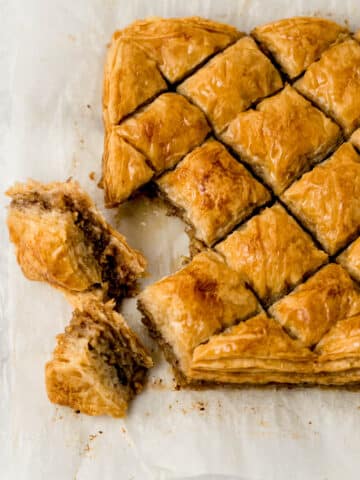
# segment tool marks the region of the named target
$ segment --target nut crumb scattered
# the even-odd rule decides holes
[[[89,179],[94,181],[95,179],[95,172],[93,171],[92,170],[89,174]]]

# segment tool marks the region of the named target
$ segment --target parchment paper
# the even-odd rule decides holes
[[[190,392],[174,391],[171,370],[146,335],[132,299],[124,303],[123,313],[154,353],[158,365],[150,374],[148,387],[132,404],[128,418],[123,421],[103,417],[93,418],[75,414],[69,409],[54,406],[48,402],[44,385],[44,364],[49,359],[55,344],[55,335],[61,332],[70,319],[71,310],[61,295],[46,285],[25,280],[18,267],[3,224],[5,211],[1,209],[0,383],[0,479],[75,479],[80,480],[107,479],[243,479],[359,479],[360,461],[360,393],[315,389],[255,389]],[[32,177],[41,181],[62,180],[74,175],[89,192],[103,212],[102,193],[88,177],[93,170],[99,180],[103,138],[100,101],[105,46],[113,31],[136,19],[152,15],[174,16],[199,15],[230,23],[247,32],[256,24],[292,15],[315,14],[349,22],[351,28],[360,27],[360,6],[358,1],[318,1],[194,0],[188,1],[34,0],[0,1],[2,20],[0,54],[2,64],[0,90],[1,192],[14,181]],[[176,270],[187,251],[187,239],[182,221],[168,217],[158,203],[141,198],[119,209],[105,212],[106,217],[127,236],[132,245],[142,250],[148,258],[150,275],[143,283],[147,284]],[[1,195],[2,207],[8,202]]]

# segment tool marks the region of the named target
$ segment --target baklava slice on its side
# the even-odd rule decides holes
[[[18,262],[25,276],[31,280],[44,281],[61,290],[76,304],[76,294],[98,292],[105,299],[114,298],[118,303],[123,297],[136,293],[136,280],[144,274],[146,262],[143,256],[128,245],[124,237],[112,228],[101,215],[88,195],[82,190],[77,182],[72,181],[43,184],[32,180],[24,184],[16,184],[6,192],[12,199],[8,214],[8,225],[11,241],[15,244]]]
[[[143,387],[147,370],[153,365],[151,357],[141,344],[136,336],[129,328],[120,314],[114,311],[114,303],[110,301],[105,304],[93,301],[83,303],[82,309],[75,309],[71,322],[66,328],[64,333],[57,336],[57,345],[54,351],[52,360],[48,362],[45,368],[46,384],[48,396],[51,402],[70,407],[77,411],[90,415],[110,415],[114,417],[121,417],[125,416],[129,402]]]

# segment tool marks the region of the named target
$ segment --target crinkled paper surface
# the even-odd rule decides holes
[[[199,480],[302,479],[358,479],[360,464],[360,393],[317,389],[258,389],[179,392],[172,389],[171,371],[155,348],[154,355],[158,365],[151,373],[147,390],[133,402],[127,419],[93,418],[75,414],[71,410],[54,406],[48,402],[44,385],[44,365],[51,355],[57,333],[61,332],[70,318],[70,308],[60,294],[46,285],[27,281],[17,265],[4,225],[6,199],[1,194],[0,360],[0,477],[5,480],[21,479],[134,480],[195,479]],[[100,174],[103,136],[101,117],[101,85],[105,48],[113,31],[138,18],[157,15],[170,16],[199,15],[230,23],[247,32],[256,24],[293,15],[314,14],[349,22],[351,28],[360,27],[360,5],[358,1],[319,1],[193,0],[189,1],[75,0],[1,0],[0,7],[2,20],[0,51],[1,65],[0,92],[1,192],[14,181],[32,177],[41,181],[62,180],[74,175],[90,193],[104,212],[102,192],[95,186]],[[187,238],[180,220],[169,218],[156,202],[140,199],[121,208],[105,212],[108,219],[128,237],[131,244],[143,250],[149,260],[150,275],[143,283],[151,282],[177,269],[187,251]],[[135,307],[135,299],[124,303],[124,313],[129,322],[142,336],[150,347],[155,347],[147,337]],[[90,180],[89,175],[93,170],[96,181]]]

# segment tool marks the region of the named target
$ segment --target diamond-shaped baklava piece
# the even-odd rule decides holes
[[[209,341],[196,347],[194,351],[190,374],[193,379],[204,380],[210,382],[233,383],[239,384],[244,383],[256,383],[261,384],[273,382],[292,383],[298,383],[302,381],[302,375],[312,373],[312,362],[315,356],[311,351],[285,333],[276,321],[267,317],[263,312],[258,315],[238,324],[217,335],[212,336]]]
[[[243,220],[258,206],[263,204],[271,198],[270,193],[238,162],[231,156],[222,144],[214,140],[209,140],[188,154],[177,166],[174,170],[164,175],[157,180],[157,184],[167,199],[180,210],[180,214],[194,229],[194,236],[209,246],[224,236],[237,224]]]
[[[102,178],[100,185],[104,190],[106,207],[111,207],[115,206],[128,198],[143,185],[150,181],[154,174],[153,170],[148,166],[145,156],[138,151],[120,136],[116,126],[114,127],[108,135],[106,139],[106,143],[104,151],[102,169]]]
[[[320,18],[310,17],[295,17],[287,19],[283,19],[264,25],[256,27],[252,32],[252,34],[265,50],[272,54],[277,63],[286,74],[291,78],[297,77],[309,66],[332,44],[345,38],[348,33],[347,29],[329,20]]]
[[[286,86],[281,92],[259,103],[255,110],[251,109],[238,115],[221,136],[222,140],[229,145],[240,155],[241,159],[250,165],[276,193],[280,193],[304,171],[308,169],[311,165],[323,159],[336,145],[340,138],[341,133],[339,127],[299,94],[291,86]]]
[[[120,302],[122,297],[132,293],[136,290],[136,280],[144,274],[146,262],[143,256],[127,244],[125,238],[107,224],[88,195],[82,190],[77,182],[72,181],[43,184],[34,181],[30,181],[25,184],[16,184],[6,192],[12,199],[8,215],[8,225],[11,241],[15,244],[18,262],[25,276],[31,280],[44,281],[66,293],[91,292],[96,288],[101,288],[106,298],[113,298]]]
[[[124,30],[115,32],[107,55],[104,76],[103,99],[104,119],[106,130],[112,125],[119,123],[121,119],[160,92],[167,89],[167,84],[162,74],[171,82],[178,81],[209,56],[234,42],[243,35],[233,27],[216,22],[195,17],[180,19],[165,19],[155,18],[135,22]]]
[[[245,110],[257,100],[273,93],[282,87],[282,81],[280,75],[270,61],[260,50],[252,38],[244,37],[212,59],[178,87],[178,92],[186,96],[203,110],[216,132],[221,132],[238,113]]]
[[[335,254],[339,249],[347,244],[360,230],[360,157],[350,143],[345,143],[325,162],[317,166],[310,172],[305,174],[287,190],[283,193],[283,199],[289,207],[308,229],[312,231],[324,248],[331,254]]]
[[[106,131],[117,123],[125,116],[130,113],[146,101],[152,98],[157,94],[167,89],[167,84],[157,67],[155,61],[148,57],[144,51],[138,46],[132,42],[122,38],[117,38],[115,34],[107,55],[107,60],[104,73],[103,100],[103,117]],[[143,77],[144,81],[140,81]]]
[[[270,308],[270,312],[281,325],[294,337],[300,340],[304,345],[311,346],[317,343],[323,336],[337,321],[360,313],[360,290],[343,268],[336,264],[328,264],[304,283],[299,286],[287,296],[281,299]]]
[[[224,256],[229,267],[240,273],[244,279],[255,291],[261,300],[267,305],[272,303],[301,281],[306,276],[313,272],[327,260],[327,254],[317,249],[309,235],[303,231],[293,218],[289,215],[281,205],[277,204],[272,207],[266,209],[258,215],[252,218],[215,247]]]
[[[303,77],[298,80],[294,85],[297,89],[335,119],[343,128],[348,136],[354,129],[360,125],[360,44],[353,39],[349,39],[332,47],[323,53],[319,61],[314,63],[308,68]]]
[[[87,302],[81,310],[75,309],[70,325],[66,327],[65,332],[57,337],[57,345],[54,351],[52,360],[48,362],[45,369],[47,393],[51,402],[67,406],[89,415],[110,415],[114,417],[122,417],[126,414],[128,403],[134,395],[142,389],[147,371],[153,364],[151,357],[141,344],[137,337],[129,328],[121,315],[113,310],[113,303]]]
[[[239,274],[227,267],[221,257],[213,252],[203,252],[198,255],[183,269],[147,287],[139,296],[139,308],[145,316],[143,320],[154,337],[158,338],[168,360],[173,364],[181,379],[181,374],[188,375],[191,364],[192,353],[195,347],[206,341],[214,334],[258,312],[259,306],[255,296],[245,287]]]
[[[353,132],[353,133],[350,138],[350,142],[360,151],[360,128]]]
[[[345,267],[355,280],[360,281],[360,236],[344,251],[338,256],[337,261],[341,263]]]
[[[223,49],[244,35],[235,28],[229,25],[198,17],[178,18],[154,18],[136,21],[120,33],[135,42],[155,61],[165,78],[172,83],[177,82],[190,72],[198,65],[211,55]]]
[[[172,167],[193,148],[202,143],[209,131],[209,126],[203,113],[182,96],[175,93],[166,93],[161,95],[149,105],[134,115],[122,122],[116,129],[117,134],[141,152],[146,158],[157,174]]]

